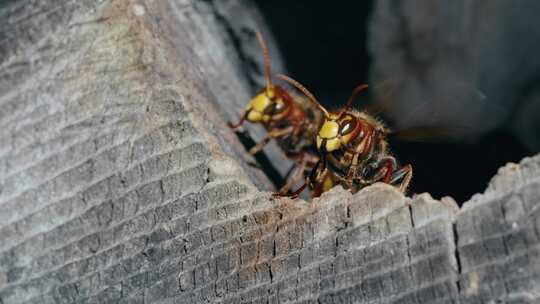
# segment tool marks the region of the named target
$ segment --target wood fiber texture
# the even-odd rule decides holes
[[[240,40],[241,32],[252,38],[254,27],[264,27],[254,8],[246,1],[76,1],[59,4],[55,1],[17,1],[0,7],[0,236],[0,303],[501,303],[536,303],[540,297],[539,241],[540,221],[540,157],[529,158],[500,170],[484,194],[475,196],[460,209],[449,197],[437,202],[426,193],[409,199],[387,185],[377,184],[353,195],[337,187],[312,202],[271,199],[270,193],[257,190],[272,187],[262,173],[246,165],[250,160],[232,132],[224,126],[237,107],[243,106],[260,72],[239,69],[243,62],[256,61],[257,47],[252,39]]]

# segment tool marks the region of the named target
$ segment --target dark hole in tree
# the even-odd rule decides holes
[[[261,10],[277,41],[286,64],[289,74],[303,83],[316,94],[320,101],[330,108],[336,108],[343,104],[354,87],[360,83],[368,82],[370,61],[367,45],[367,30],[370,13],[373,7],[373,1],[356,1],[333,3],[326,1],[294,1],[276,0],[272,1],[256,0],[257,4]],[[531,154],[518,140],[501,128],[487,134],[473,142],[448,142],[426,143],[394,141],[390,143],[392,151],[402,163],[411,163],[415,171],[409,193],[430,192],[436,199],[450,194],[460,205],[474,194],[484,190],[490,178],[496,173],[498,168],[508,162],[517,162],[522,158]]]

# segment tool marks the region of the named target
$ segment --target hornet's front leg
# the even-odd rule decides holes
[[[326,157],[322,156],[317,162],[311,171],[311,172],[302,186],[291,194],[287,195],[280,193],[275,193],[274,196],[279,197],[289,196],[292,200],[298,198],[299,194],[303,192],[303,191],[308,185],[315,189],[315,182],[320,182],[320,178],[326,176],[327,172]],[[320,170],[321,165],[322,163],[322,170]]]
[[[295,166],[292,174],[287,180],[286,184],[280,189],[279,193],[285,194],[289,191],[290,187],[295,185],[301,178],[304,178],[305,171],[309,164],[312,165],[308,167],[314,166],[313,165],[318,162],[319,158],[316,156],[304,151],[296,158],[295,162],[299,162],[301,164]]]
[[[272,139],[273,139],[285,136],[292,133],[294,131],[294,127],[291,126],[284,129],[279,129],[270,131],[261,142],[258,143],[249,150],[250,155],[254,155],[261,151],[268,142]]]
[[[350,151],[354,154],[353,155],[351,162],[349,166],[347,174],[345,178],[346,181],[351,181],[351,185],[354,177],[358,169],[359,163],[360,158],[364,156],[367,152],[365,151],[371,151],[373,143],[372,137],[373,138],[371,130],[364,130],[365,134],[366,134],[361,142],[354,151]]]
[[[296,165],[292,173],[284,185],[280,188],[279,193],[282,194],[286,195],[290,188],[292,186],[302,178],[307,165],[307,161],[304,156],[304,151],[299,157],[300,164]]]
[[[234,124],[230,122],[227,123],[230,128],[234,130],[238,129],[243,123],[246,119],[249,114],[249,112],[252,110],[246,110],[248,111],[244,111],[238,123]]]

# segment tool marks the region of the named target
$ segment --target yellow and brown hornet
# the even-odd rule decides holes
[[[268,133],[264,139],[249,150],[250,154],[254,155],[262,150],[269,141],[274,139],[287,156],[295,162],[296,166],[284,186],[280,189],[279,194],[286,194],[291,187],[305,177],[319,160],[313,140],[317,132],[318,127],[322,120],[322,112],[308,100],[299,96],[295,98],[284,88],[272,82],[271,71],[271,64],[267,46],[261,34],[257,31],[257,38],[262,49],[264,58],[264,72],[266,85],[247,105],[238,123],[228,125],[234,129],[239,128],[246,120],[252,123],[261,123]],[[318,195],[319,190],[314,190],[313,195]]]
[[[400,167],[397,161],[388,151],[387,137],[390,132],[380,121],[365,112],[358,111],[351,108],[357,94],[367,89],[368,85],[361,85],[355,88],[351,96],[344,107],[335,112],[329,112],[320,104],[313,94],[308,91],[302,84],[284,75],[279,75],[278,77],[294,86],[305,94],[312,103],[319,108],[324,115],[324,119],[317,132],[315,139],[317,149],[321,157],[313,168],[306,184],[291,194],[296,197],[309,184],[312,188],[316,188],[330,176],[335,179],[334,183],[342,184],[345,188],[355,192],[368,185],[378,182],[382,182],[396,186],[401,192],[405,192],[412,177],[412,166],[408,164]]]

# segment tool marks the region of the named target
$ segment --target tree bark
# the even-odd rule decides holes
[[[530,158],[501,170],[483,195],[478,195],[460,209],[449,197],[437,202],[426,194],[407,199],[390,186],[377,184],[353,195],[338,187],[310,203],[285,199],[273,200],[267,191],[272,186],[262,172],[245,164],[251,160],[225,122],[236,118],[260,77],[260,71],[244,68],[261,59],[253,35],[255,28],[265,28],[256,10],[246,1],[80,1],[61,4],[50,1],[14,1],[0,8],[0,109],[0,303],[349,303],[382,302],[410,303],[441,302],[478,303],[493,301],[514,302],[535,302],[539,299],[540,157]],[[269,154],[275,162],[280,155]],[[280,67],[279,55],[273,62]]]

